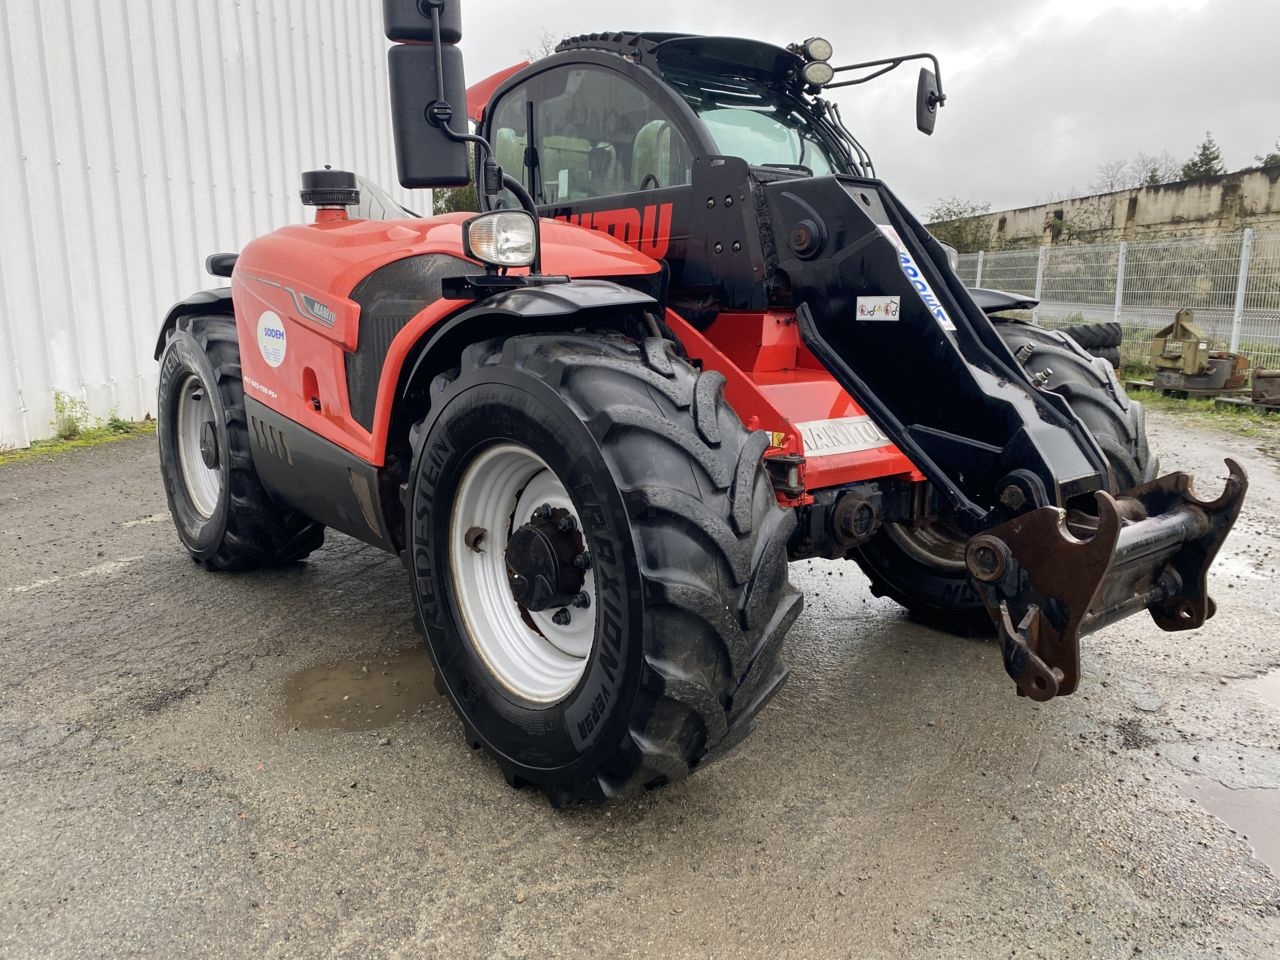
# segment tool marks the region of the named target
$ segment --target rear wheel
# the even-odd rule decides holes
[[[459,369],[434,383],[432,414],[414,431],[415,460],[408,493],[410,574],[439,683],[460,715],[468,742],[493,754],[510,783],[539,785],[553,801],[600,800],[681,779],[738,743],[783,680],[782,639],[801,609],[801,598],[788,582],[785,549],[795,516],[778,505],[760,459],[768,438],[746,430],[721,395],[724,379],[715,372],[700,373],[672,354],[668,342],[654,338],[640,345],[618,336],[521,336],[474,345],[464,350]]]
[[[1043,377],[1046,389],[1063,396],[1100,445],[1111,469],[1110,492],[1118,493],[1155,478],[1159,462],[1149,451],[1142,405],[1128,398],[1108,362],[1093,357],[1064,333],[1017,322],[996,321],[995,327],[1020,363],[1034,376]],[[986,634],[992,631],[989,617],[968,576],[963,553],[968,539],[961,531],[934,517],[915,524],[887,523],[871,541],[851,554],[870,578],[873,592],[893,599],[908,609],[914,619],[960,634]]]
[[[323,527],[296,512],[279,507],[269,498],[254,470],[245,412],[235,320],[225,316],[184,317],[170,336],[162,356],[157,409],[157,426],[161,467],[168,503],[180,539],[193,558],[212,570],[236,570],[280,565],[302,559],[323,543]]]

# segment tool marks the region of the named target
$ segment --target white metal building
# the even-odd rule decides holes
[[[157,366],[151,355],[161,317],[174,301],[219,282],[204,273],[202,260],[211,252],[237,251],[254,236],[306,217],[297,197],[299,172],[326,164],[364,174],[413,209],[429,207],[429,196],[408,197],[395,180],[380,5],[372,0],[0,0],[0,195],[7,208],[0,236],[0,449],[51,435],[55,391],[83,400],[94,417],[154,415]]]

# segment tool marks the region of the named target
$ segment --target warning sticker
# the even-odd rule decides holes
[[[267,364],[274,368],[279,367],[284,361],[287,350],[287,334],[280,317],[269,309],[261,315],[257,327],[257,340],[260,351]]]
[[[897,321],[900,311],[900,296],[858,296],[856,303],[856,319],[860,321]]]

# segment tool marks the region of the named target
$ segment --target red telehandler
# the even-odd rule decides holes
[[[212,571],[295,563],[320,546],[326,526],[381,547],[403,559],[438,679],[473,746],[488,749],[513,785],[536,784],[555,802],[605,799],[679,780],[739,742],[785,677],[782,640],[803,606],[787,561],[823,556],[856,562],[873,587],[931,624],[994,633],[1017,692],[1039,701],[1072,693],[1080,682],[1080,636],[1145,609],[1163,630],[1197,629],[1214,613],[1205,574],[1239,511],[1248,481],[1235,462],[1217,500],[1198,500],[1185,474],[1158,477],[1139,405],[1126,397],[1111,368],[1059,333],[989,315],[1028,303],[1006,294],[965,290],[943,248],[894,196],[826,93],[921,59],[916,124],[928,134],[945,99],[936,60],[928,53],[833,67],[831,44],[818,37],[783,48],[749,40],[656,33],[591,34],[563,41],[553,55],[464,89],[459,0],[383,0],[399,178],[407,188],[458,187],[475,180],[483,212],[419,218],[352,174],[328,169],[303,174],[303,202],[316,208],[315,223],[285,227],[207,265],[231,284],[176,304],[160,329],[159,437],[164,483],[182,544]]]

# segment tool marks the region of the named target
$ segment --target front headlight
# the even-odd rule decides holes
[[[463,224],[463,243],[465,256],[496,267],[522,267],[531,265],[536,258],[537,240],[536,223],[531,215],[523,211],[498,211],[478,215]]]

